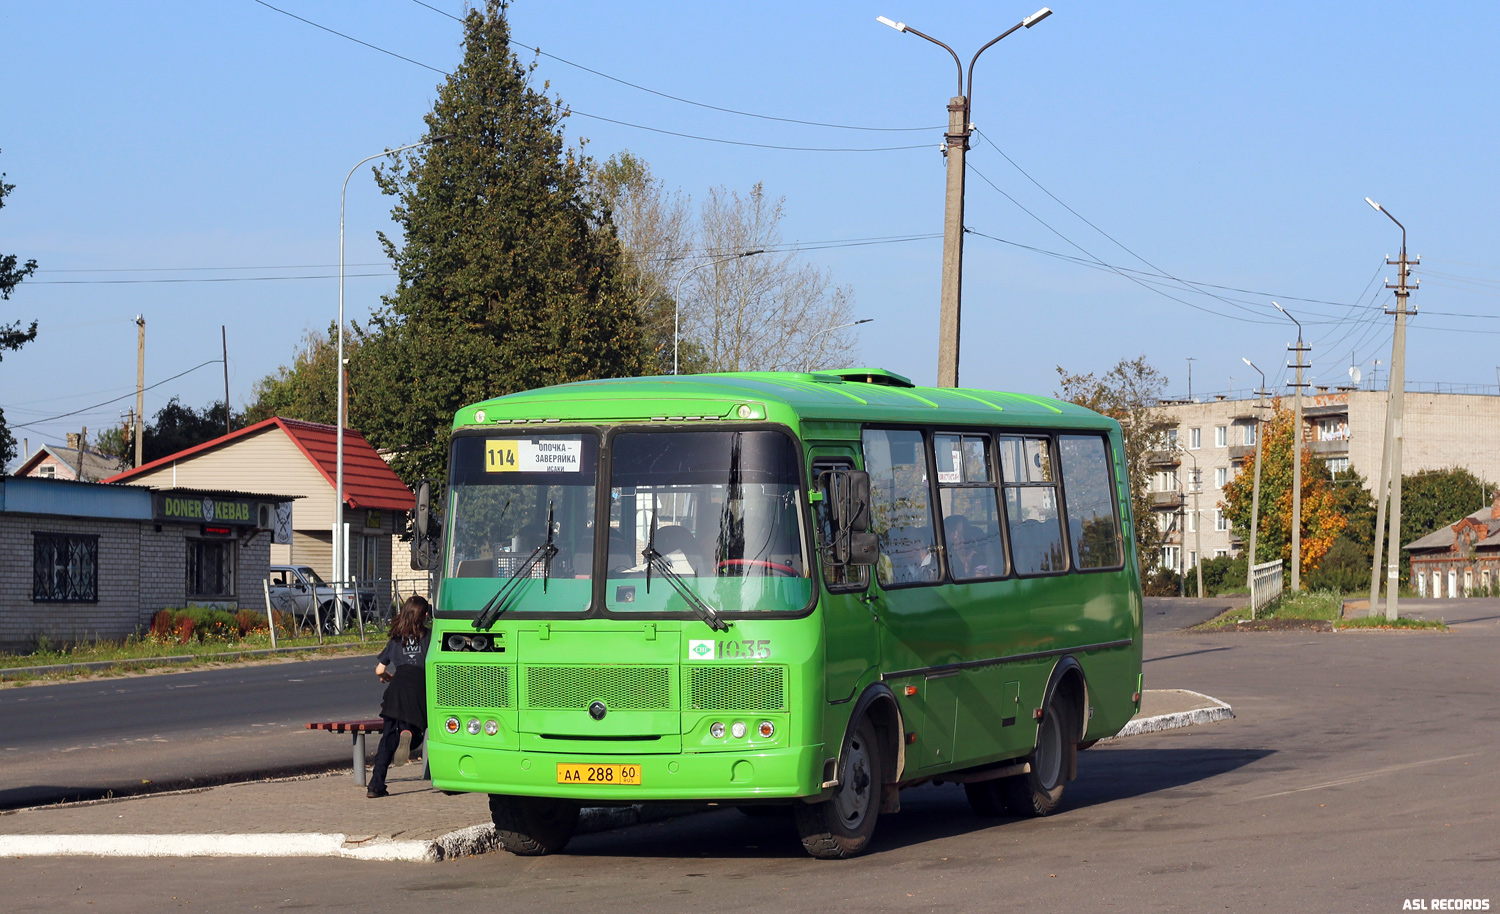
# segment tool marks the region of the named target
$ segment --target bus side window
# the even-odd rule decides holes
[[[852,462],[845,459],[819,459],[813,463],[813,479],[823,496],[822,500],[816,503],[815,518],[823,578],[825,584],[830,592],[861,590],[866,588],[868,580],[868,567],[850,564],[838,565],[833,562],[830,551],[833,541],[834,523],[834,509],[838,496],[834,479],[830,471],[854,469]]]
[[[983,435],[936,434],[934,440],[939,496],[950,576],[957,581],[1004,577],[1006,571],[996,486],[987,453],[988,437]]]
[[[941,579],[941,570],[937,557],[923,434],[919,431],[866,429],[863,438],[866,471],[870,474],[872,507],[871,530],[877,535],[881,554],[877,566],[877,578],[883,586],[913,583],[934,583]]]
[[[1067,559],[1063,544],[1050,438],[1039,437],[1002,436],[997,439],[1013,561],[1017,573],[1022,576],[1063,572],[1067,567]]]
[[[1069,529],[1075,567],[1081,569],[1118,568],[1122,563],[1122,552],[1108,449],[1104,438],[1094,435],[1062,435],[1059,439],[1059,454],[1065,491]]]

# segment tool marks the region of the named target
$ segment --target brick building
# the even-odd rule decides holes
[[[1492,504],[1426,536],[1405,545],[1404,549],[1410,553],[1413,586],[1422,597],[1453,598],[1469,595],[1493,593],[1500,584],[1500,494],[1496,494]]]
[[[30,477],[0,477],[0,649],[27,649],[42,635],[56,642],[121,638],[146,628],[159,609],[208,604],[228,609],[264,607],[261,581],[266,577],[276,505],[291,501],[286,496],[176,488],[163,491]]]
[[[1156,414],[1170,428],[1172,447],[1152,454],[1151,492],[1157,523],[1169,536],[1161,561],[1173,569],[1192,569],[1198,558],[1195,540],[1201,536],[1203,558],[1238,554],[1245,544],[1234,534],[1222,512],[1223,488],[1254,452],[1257,400],[1219,397],[1206,401],[1163,401]],[[1500,440],[1500,396],[1411,392],[1405,393],[1403,475],[1463,466],[1485,481],[1500,481],[1500,449],[1474,444]],[[1380,471],[1388,396],[1384,390],[1316,390],[1304,398],[1302,438],[1308,448],[1326,461],[1332,473],[1352,466],[1372,489]],[[1192,513],[1193,493],[1199,494],[1199,514]]]

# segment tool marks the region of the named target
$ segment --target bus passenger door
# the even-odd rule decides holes
[[[821,591],[819,606],[823,618],[826,665],[826,698],[831,702],[850,700],[862,676],[879,662],[874,615],[868,603],[870,568],[861,566],[838,567],[831,564],[825,547],[829,545],[832,528],[831,497],[822,474],[831,470],[856,468],[856,453],[852,447],[811,447],[813,490],[822,493],[823,499],[814,505]]]

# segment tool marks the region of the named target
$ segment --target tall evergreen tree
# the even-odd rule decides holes
[[[398,272],[398,286],[366,329],[360,358],[351,360],[351,413],[371,442],[396,452],[391,466],[406,480],[443,476],[451,415],[466,402],[574,380],[639,374],[642,364],[639,316],[623,284],[620,244],[589,179],[591,161],[562,141],[561,128],[567,110],[529,85],[528,73],[511,52],[503,4],[489,0],[483,11],[471,10],[465,20],[464,61],[442,86],[426,124],[429,137],[452,137],[406,154],[376,177],[383,192],[399,199],[391,214],[403,231],[402,245],[380,236]]]
[[[12,292],[17,285],[36,271],[37,263],[33,258],[18,266],[17,254],[0,254],[0,300],[8,300]],[[37,323],[34,319],[27,327],[23,322],[0,323],[0,352],[17,350],[35,338],[37,331]],[[6,425],[3,410],[0,410],[0,473],[16,453],[15,442]],[[0,208],[4,208],[4,197],[14,189],[14,185],[4,183],[4,173],[0,173]]]

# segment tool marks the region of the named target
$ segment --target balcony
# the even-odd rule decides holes
[[[1164,510],[1180,508],[1184,503],[1184,498],[1181,492],[1151,492],[1149,495],[1151,506],[1154,510]]]
[[[1243,460],[1252,455],[1255,450],[1255,445],[1232,445],[1228,447],[1228,456],[1231,461],[1236,461]]]
[[[1349,439],[1338,439],[1307,442],[1312,453],[1320,455],[1335,454],[1346,454],[1349,450]]]
[[[1172,450],[1153,450],[1146,453],[1146,460],[1149,466],[1177,466],[1181,464],[1181,457],[1179,452]]]

